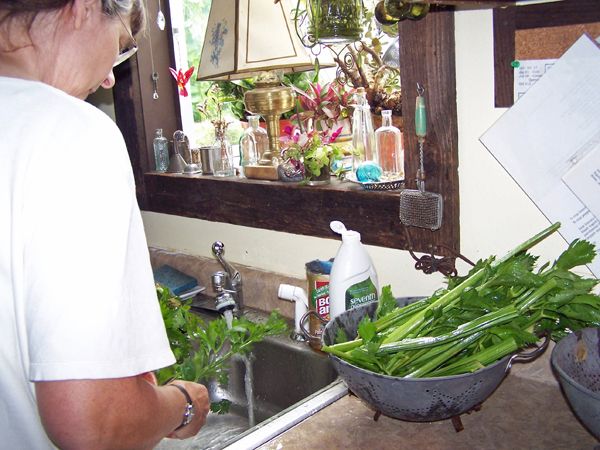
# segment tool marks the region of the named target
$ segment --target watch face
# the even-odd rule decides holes
[[[186,409],[184,413],[184,417],[183,421],[182,426],[184,426],[188,424],[192,421],[193,417],[195,414],[195,409],[192,403],[188,403],[186,406]]]

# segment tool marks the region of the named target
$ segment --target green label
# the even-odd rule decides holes
[[[377,290],[370,278],[363,281],[351,286],[347,289],[345,294],[346,310],[349,310],[368,302],[375,301],[378,299]]]

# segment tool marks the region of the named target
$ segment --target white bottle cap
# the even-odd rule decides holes
[[[345,226],[342,222],[338,221],[330,221],[330,228],[336,233],[342,235],[342,240],[347,242],[356,241],[360,242],[362,236],[358,232],[351,230],[347,230]]]

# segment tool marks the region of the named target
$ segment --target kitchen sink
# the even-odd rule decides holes
[[[269,440],[347,393],[345,385],[337,378],[337,374],[327,356],[310,348],[307,343],[294,341],[288,334],[268,338],[256,344],[248,360],[238,356],[234,357],[231,362],[228,385],[224,388],[212,382],[207,386],[212,403],[225,399],[231,402],[228,414],[219,414],[209,413],[206,424],[196,436],[182,441],[169,439],[165,439],[155,448],[163,450],[193,449],[254,448]],[[246,395],[246,366],[251,364],[252,409],[248,407],[249,402]],[[246,316],[253,320],[261,320],[261,313],[247,309]]]

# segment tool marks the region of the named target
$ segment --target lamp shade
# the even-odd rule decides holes
[[[291,9],[287,0],[282,0],[276,4],[271,0],[213,0],[211,7],[196,80],[233,80],[253,77],[266,70],[280,69],[285,73],[313,70],[313,62],[297,36],[290,15]]]

